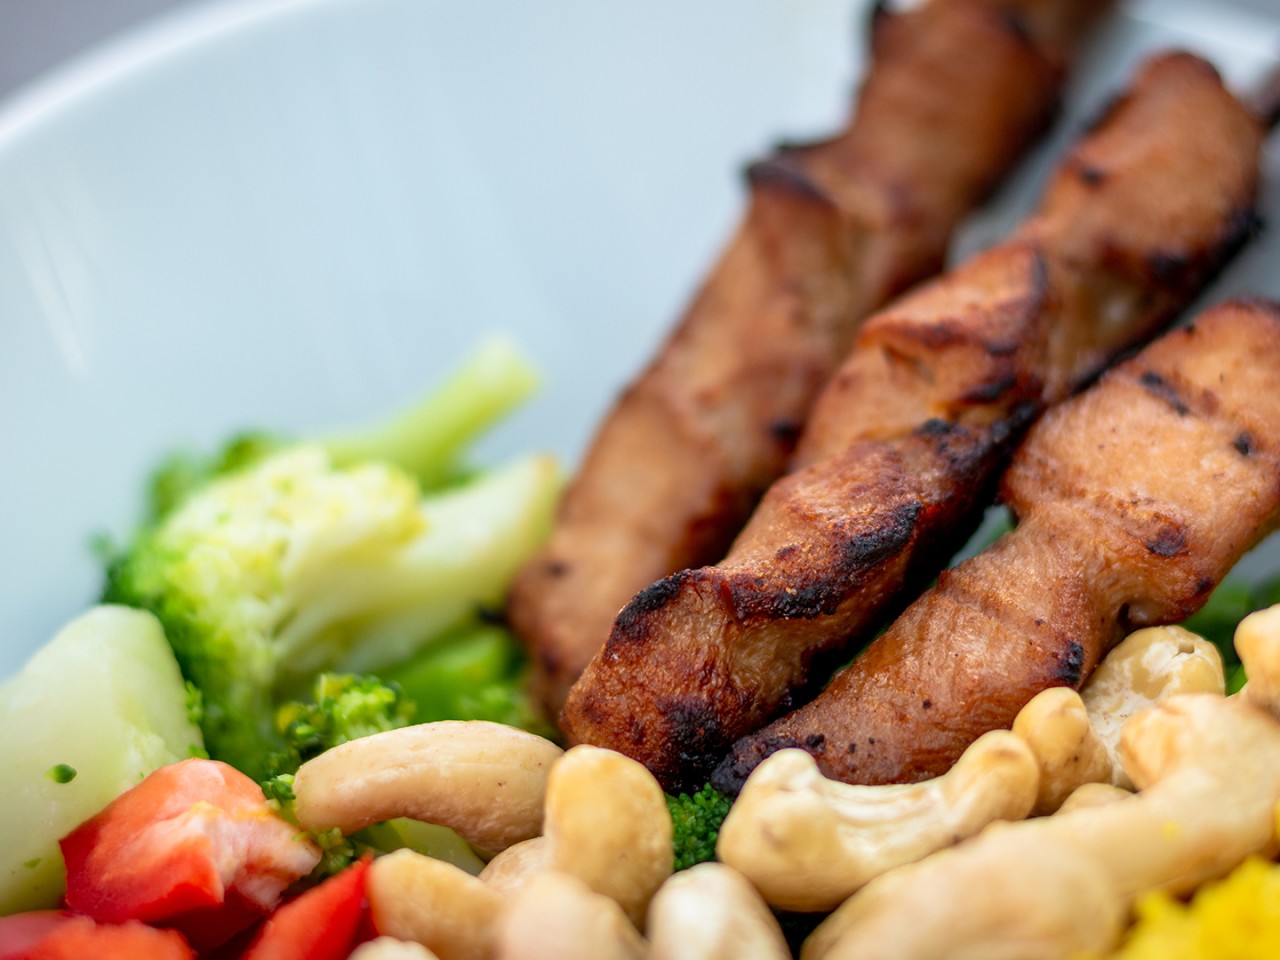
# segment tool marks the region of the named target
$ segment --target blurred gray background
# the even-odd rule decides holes
[[[155,14],[196,3],[203,0],[0,0],[0,97],[39,73],[117,31]],[[1228,0],[1232,3],[1265,11],[1280,16],[1280,0]],[[785,4],[795,0],[777,0]]]

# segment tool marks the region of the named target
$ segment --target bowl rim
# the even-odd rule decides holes
[[[109,94],[122,81],[176,58],[193,48],[220,41],[273,19],[333,6],[346,0],[202,0],[148,16],[103,38],[23,82],[0,99],[0,152],[42,125],[71,108]]]

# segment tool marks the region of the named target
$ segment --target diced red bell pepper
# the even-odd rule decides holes
[[[117,925],[97,923],[90,918],[65,911],[36,911],[0,918],[0,960],[139,960],[193,960],[194,954],[180,933],[170,930],[161,930],[133,921]]]
[[[360,922],[364,911],[367,877],[371,861],[365,858],[277,909],[264,923],[259,933],[241,960],[345,960],[359,941]]]
[[[105,924],[136,920],[180,930],[198,951],[220,944],[273,908],[288,885],[311,870],[319,860],[319,849],[269,808],[258,784],[229,765],[210,760],[190,759],[155,771],[61,841],[67,873],[66,905]]]

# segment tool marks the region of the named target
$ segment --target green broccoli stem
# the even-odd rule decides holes
[[[459,471],[458,457],[478,435],[531,396],[540,381],[536,371],[509,340],[495,337],[483,343],[451,377],[414,406],[376,425],[319,439],[337,467],[372,461],[389,461],[417,477],[425,491],[437,488],[453,480]]]

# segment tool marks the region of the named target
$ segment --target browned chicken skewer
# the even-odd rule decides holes
[[[1195,611],[1241,555],[1280,522],[1280,303],[1228,303],[1202,314],[1193,327],[1173,332],[1112,372],[1088,392],[1052,411],[1034,428],[1002,482],[1002,497],[1020,520],[1016,529],[985,552],[942,575],[937,586],[922,597],[813,703],[739,744],[718,778],[731,787],[766,754],[785,746],[804,746],[828,776],[860,783],[910,782],[946,772],[971,741],[990,729],[1009,727],[1020,708],[1049,686],[1079,686],[1109,647],[1134,628],[1179,621]]]
[[[872,64],[851,126],[833,141],[786,149],[750,169],[751,207],[719,263],[652,364],[626,391],[599,430],[562,504],[551,542],[521,571],[510,599],[509,618],[531,651],[536,688],[554,715],[573,682],[604,643],[616,613],[641,587],[675,570],[720,559],[766,487],[783,472],[811,403],[846,351],[858,321],[893,295],[940,268],[953,227],[1010,167],[1055,111],[1065,62],[1086,24],[1110,0],[933,0],[915,12],[874,15]]]
[[[799,470],[774,485],[722,564],[672,575],[643,591],[622,611],[606,647],[571,693],[561,722],[573,739],[611,747],[645,762],[668,787],[700,782],[734,742],[789,709],[806,684],[821,679],[822,660],[873,630],[909,587],[936,573],[987,501],[1014,441],[1042,408],[1092,376],[1115,354],[1155,333],[1197,292],[1245,237],[1253,220],[1261,130],[1259,122],[1226,91],[1212,66],[1190,55],[1173,53],[1147,63],[1130,90],[1067,157],[1036,216],[1009,240],[908,296],[867,323],[843,366],[819,400],[798,451]]]

